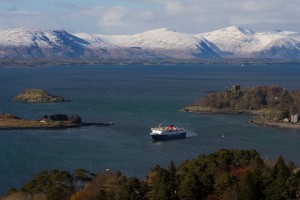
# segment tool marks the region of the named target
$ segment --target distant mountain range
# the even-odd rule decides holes
[[[234,26],[211,32],[193,35],[174,31],[169,29],[156,29],[133,35],[111,35],[91,34],[83,33],[71,34],[65,31],[28,29],[19,28],[0,31],[0,58],[93,58],[116,59],[157,59],[161,58],[192,59],[239,58],[270,59],[296,60],[300,58],[300,34],[296,32],[280,31],[260,32],[256,32],[239,27]]]

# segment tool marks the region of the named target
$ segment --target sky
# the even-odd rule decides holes
[[[300,0],[212,0],[0,0],[0,30],[15,28],[28,28],[58,30],[65,30],[71,33],[78,33],[82,32],[104,34],[134,34],[149,30],[161,28],[169,28],[181,32],[193,34],[208,32],[231,26],[238,26],[258,32],[278,30],[283,30],[300,32]]]

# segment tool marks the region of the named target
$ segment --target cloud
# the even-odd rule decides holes
[[[104,11],[102,16],[101,18],[101,22],[107,25],[115,25],[123,21],[124,21],[130,10],[128,8],[124,7],[123,7],[117,6],[119,7],[113,7]]]
[[[55,1],[54,6],[60,9],[63,8],[63,9],[78,10],[83,9],[83,7],[73,3],[60,1],[61,2],[56,2]]]
[[[85,3],[77,1],[64,0],[54,3],[48,0],[53,7],[49,10],[39,8],[37,4],[37,0],[13,0],[13,2],[29,2],[25,4],[17,4],[17,9],[12,2],[10,7],[0,10],[0,28],[11,26],[22,26],[47,27],[50,29],[62,28],[73,32],[83,32],[110,34],[131,34],[157,28],[166,27],[182,32],[193,33],[198,33],[210,31],[233,25],[241,26],[258,31],[262,31],[279,29],[295,31],[300,31],[299,23],[300,13],[300,1],[292,0],[279,1],[267,0],[263,1],[259,0],[232,0],[228,1],[220,0],[120,0],[112,2],[92,1]],[[0,0],[0,2],[5,2],[9,5],[10,0]],[[23,19],[27,20],[24,24]]]
[[[78,20],[84,20],[89,21],[93,24],[94,28],[90,29],[89,28],[89,32],[99,33],[99,29],[103,33],[107,34],[112,33],[117,34],[128,33],[128,30],[135,31],[139,32],[145,30],[146,24],[149,23],[153,23],[153,21],[156,17],[154,13],[150,10],[144,10],[122,6],[114,6],[110,7],[96,6],[98,7],[93,7],[81,10],[81,11],[73,15]],[[121,30],[125,30],[127,32],[119,31]]]
[[[165,11],[166,9],[167,13],[171,14],[175,14],[180,13],[180,10],[181,12],[184,8],[181,4],[180,2],[172,1],[173,2],[169,1],[171,2],[166,2],[165,7]]]
[[[30,0],[0,0],[0,3],[9,3],[22,2],[27,2]]]
[[[29,10],[22,9],[18,9],[18,8],[14,6],[9,8],[6,10],[2,10],[4,11],[0,12],[1,15],[12,15],[16,16],[21,15],[36,15],[40,14],[38,12],[34,12]]]

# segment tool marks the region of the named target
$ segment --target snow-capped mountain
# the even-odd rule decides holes
[[[217,58],[254,58],[258,59],[263,58],[286,59],[300,59],[300,34],[295,32],[279,31],[263,32],[259,33],[239,27],[233,26],[211,32],[193,35],[179,32],[165,28],[147,31],[142,33],[131,35],[107,35],[82,33],[72,34],[62,31],[27,29],[18,28],[0,31],[0,58],[47,58],[51,57],[68,58],[96,58],[125,59],[146,59],[169,58],[185,59],[198,58],[212,59]]]
[[[290,59],[300,58],[300,51],[299,47],[300,43],[300,34],[295,32],[281,31],[263,32],[259,33],[239,27],[234,26],[207,33],[199,34],[194,36],[204,38],[217,46],[223,53],[219,53],[222,57],[263,58]]]
[[[111,58],[115,59],[122,58],[131,58],[134,54],[136,58],[153,58],[155,57],[146,52],[141,53],[135,49],[130,49],[117,46],[103,42],[96,38],[94,40],[90,38],[90,42],[71,34],[67,33],[66,31],[26,29],[19,28],[17,29],[12,29],[0,31],[0,58],[49,58],[53,57],[60,58],[79,58],[83,57],[102,58]]]
[[[148,51],[155,55],[159,57],[171,57],[184,58],[216,58],[220,56],[212,50],[211,46],[215,46],[203,38],[187,34],[181,33],[175,31],[170,29],[163,28],[161,29],[151,30],[139,34],[131,35],[103,35],[97,34],[91,35],[80,33],[82,34],[74,34],[78,37],[80,37],[91,43],[100,43],[104,42],[123,47],[128,48],[134,48],[139,49],[143,51]]]
[[[0,31],[0,57],[19,57],[28,58],[51,57],[79,57],[83,54],[84,50],[84,46],[89,45],[88,42],[64,31],[35,30],[33,29],[9,29],[11,30]]]

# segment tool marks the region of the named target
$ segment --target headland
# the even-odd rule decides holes
[[[253,119],[249,122],[258,125],[285,128],[289,128],[300,129],[300,125],[299,121],[300,117],[300,89],[290,92],[278,86],[261,86],[242,89],[239,85],[234,85],[225,91],[221,92],[210,93],[206,96],[198,100],[194,103],[182,109],[182,111],[189,112],[203,113],[220,114],[249,114],[254,115]]]

